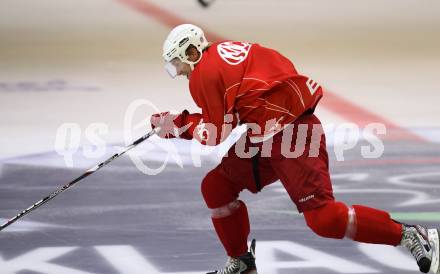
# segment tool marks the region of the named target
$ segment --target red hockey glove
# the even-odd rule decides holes
[[[172,114],[168,113],[170,112],[165,112],[152,115],[150,120],[152,128],[160,127],[159,133],[157,133],[160,137],[165,138],[174,138],[178,137],[186,139],[192,139],[192,136],[188,134],[188,130],[190,126],[188,124],[187,117],[191,114],[185,109],[180,115]]]

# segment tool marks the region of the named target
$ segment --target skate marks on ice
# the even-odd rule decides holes
[[[54,80],[40,81],[20,81],[16,82],[8,81],[0,81],[0,93],[21,93],[28,92],[32,93],[37,92],[57,92],[78,91],[95,92],[102,91],[101,87],[91,85],[83,84],[72,83],[65,79],[52,79]]]
[[[43,230],[47,228],[60,228],[62,229],[67,227],[65,227],[48,223],[44,223],[31,221],[21,221],[14,225],[7,228],[2,231],[2,233],[7,232],[29,232]],[[9,220],[1,218],[0,219],[0,223],[4,223]]]

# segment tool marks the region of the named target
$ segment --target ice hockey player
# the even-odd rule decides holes
[[[219,165],[206,175],[201,184],[201,190],[207,206],[211,211],[212,224],[229,258],[224,268],[210,273],[223,274],[257,274],[255,262],[255,240],[248,251],[247,245],[250,228],[247,207],[239,198],[239,193],[245,189],[255,193],[279,179],[299,212],[303,213],[307,226],[314,232],[323,237],[338,239],[348,238],[358,242],[406,247],[414,257],[421,271],[439,274],[439,238],[437,229],[428,229],[418,225],[407,225],[393,220],[388,212],[361,205],[348,205],[335,199],[333,195],[325,139],[320,122],[314,114],[314,110],[323,94],[323,90],[318,83],[298,73],[292,62],[276,51],[254,43],[231,41],[208,42],[200,28],[190,24],[183,24],[176,27],[170,32],[163,45],[163,57],[166,63],[166,69],[173,78],[179,75],[188,77],[190,94],[202,113],[190,113],[184,109],[180,114],[162,113],[154,114],[151,118],[152,127],[160,127],[159,136],[166,138],[196,139],[206,145],[216,145],[223,141],[237,124],[248,124],[248,130],[237,143],[232,146]],[[304,148],[302,153],[294,153],[299,142]]]

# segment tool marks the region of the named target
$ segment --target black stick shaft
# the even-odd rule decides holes
[[[46,203],[52,199],[78,182],[92,174],[109,163],[127,152],[156,133],[157,131],[153,130],[147,134],[141,137],[134,142],[130,145],[126,147],[123,151],[115,154],[103,162],[91,168],[84,173],[67,184],[58,189],[29,207],[25,209],[15,216],[0,226],[0,231],[7,227],[16,221],[37,208]]]

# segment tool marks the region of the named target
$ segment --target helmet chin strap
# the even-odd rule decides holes
[[[188,60],[184,63],[186,63],[190,66],[191,70],[192,71],[193,71],[195,66],[200,60],[200,59],[195,62],[193,62]]]

